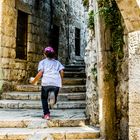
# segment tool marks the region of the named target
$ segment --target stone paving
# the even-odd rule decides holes
[[[85,111],[84,109],[75,109],[51,110],[51,119],[49,120],[45,120],[41,118],[42,116],[42,110],[26,110],[28,109],[22,110],[18,110],[4,109],[6,110],[1,109],[0,112],[0,140],[45,140],[43,139],[49,140],[53,140],[57,139],[61,140],[70,139],[93,138],[98,138],[99,136],[99,130],[100,129],[89,126],[86,125],[88,119],[86,118]]]
[[[25,128],[25,127],[32,128],[39,128],[54,127],[71,126],[85,126],[88,121],[88,119],[86,118],[84,110],[76,109],[74,110],[51,110],[51,119],[48,121],[42,119],[42,110],[0,110],[0,128],[5,128],[9,127],[10,128],[14,127]]]
[[[20,109],[22,110],[18,109],[20,110],[16,109],[18,110],[12,109],[14,110],[8,109],[0,109],[0,120],[3,119],[22,118],[41,118],[42,114],[42,109],[38,110],[34,110],[34,109],[30,110],[28,109],[29,110],[25,109],[24,110]],[[50,110],[51,118],[54,119],[73,119],[82,118],[86,118],[85,111],[84,109],[64,109],[62,110]]]
[[[79,139],[84,139],[88,138],[93,139],[99,137],[99,131],[98,129],[86,126],[84,127],[76,127],[70,128],[66,127],[60,128],[60,127],[55,128],[37,129],[27,129],[23,128],[21,129],[17,128],[9,129],[8,128],[0,130],[0,140],[9,140],[9,138],[15,139],[18,140],[17,138],[24,140],[55,140],[65,140],[72,139],[70,140]],[[8,136],[7,134],[8,132]]]

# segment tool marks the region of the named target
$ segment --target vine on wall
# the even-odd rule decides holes
[[[116,3],[115,0],[96,0],[98,3],[99,10],[95,14],[93,10],[89,11],[88,18],[88,28],[92,30],[94,30],[94,16],[99,13],[101,16],[102,17],[103,17],[107,28],[109,28],[111,33],[111,44],[110,48],[111,52],[111,64],[109,64],[108,63],[107,68],[112,74],[112,76],[109,74],[111,79],[112,78],[115,80],[116,80],[115,76],[114,79],[113,77],[115,74],[116,69],[117,65],[116,67],[117,63],[116,60],[120,60],[122,59],[124,55],[123,48],[124,43],[123,38],[123,32],[124,30],[122,26],[122,22],[121,15],[118,8]],[[89,0],[83,0],[83,5],[87,7],[89,6]],[[110,77],[108,76],[106,76],[106,80],[107,79]]]
[[[124,30],[122,25],[122,21],[121,14],[119,10],[115,1],[116,0],[98,0],[99,12],[100,14],[104,19],[106,26],[106,27],[110,29],[111,37],[110,36],[111,41],[111,45],[110,48],[111,54],[110,59],[111,61],[106,67],[109,72],[109,75],[106,75],[106,80],[111,78],[115,82],[117,82],[117,64],[118,59],[120,61],[124,56],[123,48],[124,42],[123,38],[124,34],[123,35]]]
[[[107,64],[106,68],[108,72],[105,76],[105,80],[110,80],[114,82],[114,93],[115,103],[116,121],[117,133],[119,139],[123,139],[124,135],[127,140],[128,134],[128,124],[126,123],[128,120],[128,106],[126,103],[127,98],[126,100],[127,95],[123,95],[121,88],[122,87],[118,87],[118,85],[123,84],[119,81],[122,80],[118,77],[121,76],[122,70],[122,68],[121,68],[124,58],[124,49],[123,51],[124,43],[124,29],[122,25],[123,21],[122,22],[122,17],[119,9],[118,8],[115,0],[98,0],[98,4],[100,13],[101,15],[104,19],[106,26],[110,31],[110,37],[111,41],[110,46],[110,50],[111,54],[108,55],[108,59],[109,63]],[[123,106],[123,109],[120,107]],[[122,135],[122,131],[123,129],[123,133]],[[124,120],[124,122],[121,121]]]
[[[114,51],[120,52],[121,51],[123,47],[122,47],[124,43],[123,38],[123,31],[122,22],[121,15],[118,8],[116,3],[115,0],[98,0],[99,10],[100,12],[99,13],[103,16],[107,27],[109,27],[111,31],[112,35],[112,46]],[[121,56],[123,55],[120,55],[120,58],[122,58]]]
[[[86,7],[90,6],[89,5],[89,0],[81,0],[83,1],[83,5]]]
[[[90,12],[89,10],[88,17],[88,28],[92,30],[94,30],[94,11],[92,9]]]

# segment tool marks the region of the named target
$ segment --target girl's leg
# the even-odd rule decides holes
[[[41,98],[43,111],[44,115],[49,114],[50,114],[50,112],[48,106],[48,96],[49,88],[45,86],[43,88],[42,86],[41,93]]]
[[[57,97],[59,92],[59,87],[54,87],[55,100],[55,105],[57,101]]]

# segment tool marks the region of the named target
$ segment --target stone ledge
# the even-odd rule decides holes
[[[84,127],[72,127],[55,128],[37,129],[18,128],[14,128],[8,129],[6,128],[0,129],[0,140],[5,140],[10,139],[19,140],[27,139],[28,137],[28,140],[33,140],[37,139],[42,140],[49,138],[54,139],[64,140],[73,139],[90,139],[99,138],[100,135],[99,130],[99,129],[91,127],[86,126]]]
[[[4,99],[6,99],[13,100],[11,99],[16,100],[40,100],[41,98],[41,93],[39,92],[6,92],[2,94],[1,98]],[[76,100],[85,100],[86,96],[85,92],[77,93],[77,92],[75,93],[60,93],[59,92],[57,101],[61,101]]]
[[[42,114],[43,114],[42,110],[23,110],[19,109],[15,110],[13,109],[9,109],[5,110],[1,109],[0,112],[0,128],[32,128],[37,129],[51,127],[65,127],[69,126],[71,127],[84,126],[88,123],[88,119],[85,114],[85,110],[81,109],[77,109],[55,110],[50,110],[51,116],[50,120],[48,120],[42,119]]]
[[[9,109],[7,108],[12,109],[40,109],[42,108],[41,103],[41,101],[37,101],[23,100],[0,100],[0,108],[4,108],[7,109],[5,108]],[[84,109],[86,106],[86,102],[84,101],[58,101],[60,102],[56,102],[58,103],[54,105],[53,109]]]
[[[85,92],[86,90],[86,89],[85,85],[66,85],[68,86],[64,86],[60,89],[60,93],[61,93],[68,92],[66,93],[71,92]],[[36,92],[41,91],[41,86],[37,85],[16,85],[14,89],[15,89],[15,91],[30,92]]]

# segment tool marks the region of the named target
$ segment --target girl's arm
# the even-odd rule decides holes
[[[35,77],[34,80],[30,81],[31,84],[35,84],[40,78],[43,74],[43,71],[39,71]]]
[[[64,74],[64,70],[63,69],[59,71],[62,81],[63,81]]]

